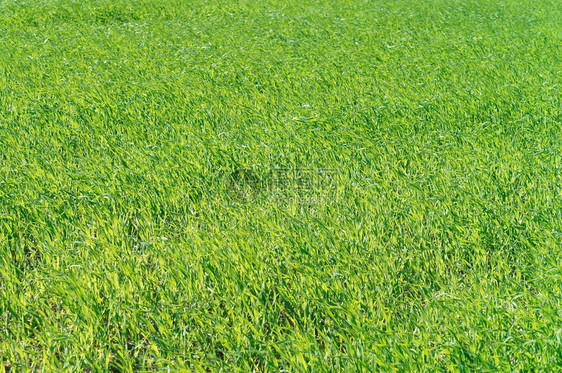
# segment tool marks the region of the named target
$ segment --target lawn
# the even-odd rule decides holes
[[[562,2],[555,0],[522,1],[446,0],[411,1],[245,0],[0,0],[0,372],[50,372],[257,371],[261,372],[482,371],[554,371],[562,368]]]

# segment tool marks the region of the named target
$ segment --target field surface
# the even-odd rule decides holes
[[[96,372],[193,371],[325,372],[416,371],[557,371],[562,366],[562,1],[456,1],[170,0],[0,0],[0,371]]]

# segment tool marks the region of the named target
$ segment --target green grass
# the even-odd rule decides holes
[[[0,0],[0,372],[55,371],[317,371],[554,371],[562,367],[562,4],[558,1],[371,1],[117,0]],[[336,170],[332,185],[302,190],[279,183],[276,192],[267,187],[277,169]]]

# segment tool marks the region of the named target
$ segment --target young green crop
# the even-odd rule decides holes
[[[562,117],[561,6],[558,1],[425,1],[250,1],[0,0],[0,364],[0,371],[317,371],[554,371],[562,367]]]

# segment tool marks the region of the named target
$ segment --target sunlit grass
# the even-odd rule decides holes
[[[160,369],[210,371],[555,371],[562,363],[562,115],[562,4],[557,1],[428,1],[250,1],[0,0],[0,357],[8,371],[154,371]],[[305,169],[317,176],[309,185],[298,176]]]

